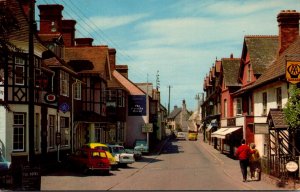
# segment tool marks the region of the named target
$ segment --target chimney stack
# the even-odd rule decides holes
[[[92,38],[76,38],[75,40],[75,44],[77,47],[82,46],[86,46],[91,47],[94,39]]]
[[[76,21],[74,20],[62,20],[62,28],[61,32],[63,36],[64,42],[66,47],[71,47],[75,46],[75,29]]]
[[[116,69],[116,49],[112,48],[109,48],[108,52],[109,50],[109,58],[110,66],[110,70],[113,71]]]
[[[55,4],[51,5],[39,5],[38,7],[40,11],[40,29],[39,34],[48,34],[57,33],[61,31],[62,23],[62,10],[65,8],[61,5]]]
[[[277,15],[277,19],[279,28],[279,54],[281,54],[286,48],[290,46],[291,43],[295,41],[295,40],[299,35],[299,22],[300,14],[294,10],[283,10]]]

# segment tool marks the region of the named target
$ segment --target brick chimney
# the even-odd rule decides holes
[[[277,15],[277,19],[279,28],[279,54],[281,54],[285,49],[289,47],[291,43],[295,41],[295,40],[299,35],[299,22],[300,14],[294,10],[283,10]]]
[[[26,14],[27,18],[29,18],[29,14],[30,2],[33,2],[35,6],[35,2],[37,1],[33,0],[21,0],[23,1],[19,1],[19,2],[21,5],[25,14]]]
[[[62,11],[64,8],[62,5],[54,4],[50,5],[39,5],[38,7],[40,11],[40,29],[39,34],[46,34],[57,33],[61,31],[62,27]]]
[[[76,21],[74,20],[62,20],[62,30],[61,32],[63,36],[64,42],[66,47],[70,47],[75,46],[75,29]]]
[[[116,49],[112,48],[109,48],[108,52],[109,50],[109,56],[110,68],[111,72],[115,70],[116,68]]]
[[[76,38],[75,40],[75,44],[77,47],[82,46],[87,46],[91,47],[92,45],[92,43],[94,39],[92,38]]]

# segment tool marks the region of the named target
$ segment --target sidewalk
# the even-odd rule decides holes
[[[232,159],[221,153],[212,146],[207,143],[204,143],[202,138],[200,136],[199,143],[200,141],[202,147],[208,151],[210,155],[212,155],[215,159],[219,161],[222,167],[224,173],[230,177],[235,181],[241,183],[241,185],[244,185],[250,190],[300,190],[300,185],[296,184],[294,187],[294,183],[290,183],[284,187],[279,188],[278,186],[277,188],[277,183],[278,179],[266,174],[262,173],[261,177],[261,181],[254,181],[242,182],[242,176],[239,165],[239,161],[237,160]]]

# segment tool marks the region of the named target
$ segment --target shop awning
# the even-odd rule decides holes
[[[240,127],[231,127],[227,128],[221,128],[218,130],[212,133],[211,137],[222,138],[220,139],[225,139],[226,135],[230,134],[231,133],[240,129],[242,128]]]
[[[224,132],[229,128],[221,128],[211,134],[211,137],[221,138],[225,138],[225,135],[221,134]]]

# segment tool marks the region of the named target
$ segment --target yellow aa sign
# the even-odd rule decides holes
[[[299,82],[300,82],[300,61],[287,61],[286,68],[286,78],[288,82],[295,84]]]

